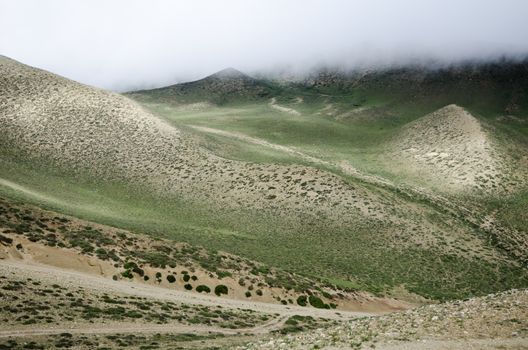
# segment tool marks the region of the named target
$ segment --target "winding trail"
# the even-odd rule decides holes
[[[364,173],[356,168],[345,160],[336,163],[312,156],[291,147],[269,142],[263,139],[252,137],[241,133],[228,131],[207,127],[192,125],[186,125],[186,126],[198,131],[222,136],[265,147],[292,155],[308,162],[334,169],[347,175],[376,186],[397,191],[410,197],[426,198],[431,202],[440,207],[452,213],[461,213],[467,216],[466,219],[476,222],[479,226],[483,223],[474,221],[471,210],[457,203],[454,203],[443,196],[420,187],[397,184],[385,178],[378,176]]]
[[[12,327],[0,330],[0,338],[11,337],[26,337],[40,335],[50,335],[64,333],[81,333],[100,334],[140,332],[147,333],[220,333],[228,335],[244,333],[259,334],[265,334],[280,328],[290,316],[298,315],[337,320],[346,320],[359,317],[376,315],[372,313],[321,309],[289,305],[285,306],[277,304],[227,298],[190,292],[171,290],[166,288],[124,281],[117,281],[107,278],[75,271],[25,261],[11,260],[0,260],[0,274],[14,274],[18,276],[30,276],[34,279],[44,280],[50,283],[58,283],[71,287],[79,287],[100,292],[124,294],[193,305],[206,306],[220,306],[227,309],[252,310],[257,312],[275,315],[270,321],[251,328],[237,329],[228,329],[215,326],[175,324],[165,324],[161,325],[138,323],[114,323],[102,324],[80,323],[67,323],[63,325],[37,328],[33,325]]]
[[[47,335],[58,335],[63,333],[78,334],[106,334],[129,333],[136,333],[141,332],[142,334],[163,333],[181,333],[206,334],[217,333],[227,335],[250,334],[254,335],[265,334],[281,328],[288,317],[285,316],[274,319],[267,323],[249,328],[245,328],[233,329],[214,326],[198,325],[189,325],[177,323],[161,324],[129,323],[106,323],[96,324],[90,323],[72,324],[69,328],[68,326],[48,327],[37,328],[33,326],[27,326],[0,331],[0,338],[19,337],[29,337]]]
[[[282,106],[276,103],[276,99],[274,96],[270,101],[269,103],[270,107],[271,107],[281,112],[282,112],[297,116],[300,116],[301,114],[300,112],[292,108]]]

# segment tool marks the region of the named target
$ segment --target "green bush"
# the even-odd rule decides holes
[[[138,266],[137,265],[135,262],[129,262],[131,261],[127,262],[124,264],[124,268],[127,269],[131,269]]]
[[[228,294],[228,287],[224,285],[218,285],[215,287],[215,291],[214,291],[217,296],[220,296],[222,294]]]
[[[144,270],[139,267],[135,262],[127,262],[124,264],[124,268],[130,270],[131,268],[132,272],[136,273],[141,276],[145,275],[144,274]]]
[[[169,275],[166,277],[168,282],[170,283],[174,283],[176,280],[175,276],[173,275]]]
[[[184,282],[188,282],[190,280],[190,276],[188,274],[184,274],[186,275],[183,275],[183,280]]]
[[[333,296],[329,293],[325,291],[323,291],[321,292],[324,297],[329,299],[333,299]]]
[[[193,288],[191,284],[185,284],[184,287],[186,290],[192,290],[192,288]]]
[[[330,307],[330,306],[324,303],[319,297],[312,295],[310,295],[308,299],[310,305],[316,308],[325,309],[329,309]]]
[[[251,294],[252,295],[250,291],[246,291],[245,294],[245,296],[249,298],[250,296],[251,298]]]
[[[130,270],[127,270],[123,272],[122,271],[121,275],[126,278],[132,279],[133,277],[133,276]]]
[[[302,306],[306,306],[307,304],[307,297],[304,295],[302,295],[298,297],[297,300],[296,299],[298,305]]]
[[[232,275],[232,273],[227,271],[217,271],[216,273],[219,279],[221,279],[225,277],[231,277]]]
[[[196,287],[196,291],[200,293],[202,292],[209,293],[211,292],[211,290],[208,286],[204,285],[200,285]]]
[[[262,290],[261,289],[257,289],[256,292],[256,293],[258,296],[262,296],[263,294]]]

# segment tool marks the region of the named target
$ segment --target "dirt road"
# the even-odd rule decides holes
[[[373,315],[368,313],[320,309],[310,307],[290,306],[235,299],[175,290],[154,286],[124,281],[115,281],[111,279],[88,274],[25,261],[7,260],[0,260],[0,274],[7,276],[16,275],[17,279],[30,277],[35,280],[40,280],[49,283],[57,283],[69,288],[82,288],[99,292],[123,294],[201,306],[220,306],[227,309],[242,309],[275,315],[270,322],[246,329],[226,329],[214,326],[196,325],[168,324],[161,325],[130,323],[90,324],[71,324],[38,328],[33,325],[0,330],[0,337],[19,336],[31,336],[48,334],[73,333],[127,333],[140,331],[153,333],[162,332],[181,333],[179,332],[236,334],[240,333],[263,334],[280,328],[289,316],[298,315],[338,320],[344,320],[359,317]]]

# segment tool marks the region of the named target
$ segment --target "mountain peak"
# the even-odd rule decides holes
[[[227,79],[246,79],[250,77],[247,75],[231,67],[228,67],[215,73],[210,76],[210,78],[215,78],[224,80]]]

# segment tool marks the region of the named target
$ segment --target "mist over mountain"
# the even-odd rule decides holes
[[[346,349],[528,349],[528,3],[524,0],[400,0],[265,0],[187,1],[153,0],[0,0],[0,349],[231,349],[235,350]]]
[[[504,56],[515,60],[528,54],[527,23],[528,5],[525,1],[435,1],[419,2],[407,0],[398,2],[383,0],[365,2],[353,1],[282,1],[248,2],[239,0],[178,2],[158,0],[146,2],[121,0],[112,2],[96,1],[81,3],[59,0],[45,1],[23,0],[0,2],[0,54],[90,85],[120,91],[126,91],[158,87],[202,78],[227,67],[233,67],[247,73],[284,71],[296,75],[305,74],[320,66],[333,66],[345,69],[372,68],[413,64],[438,66],[469,60],[490,61]]]

